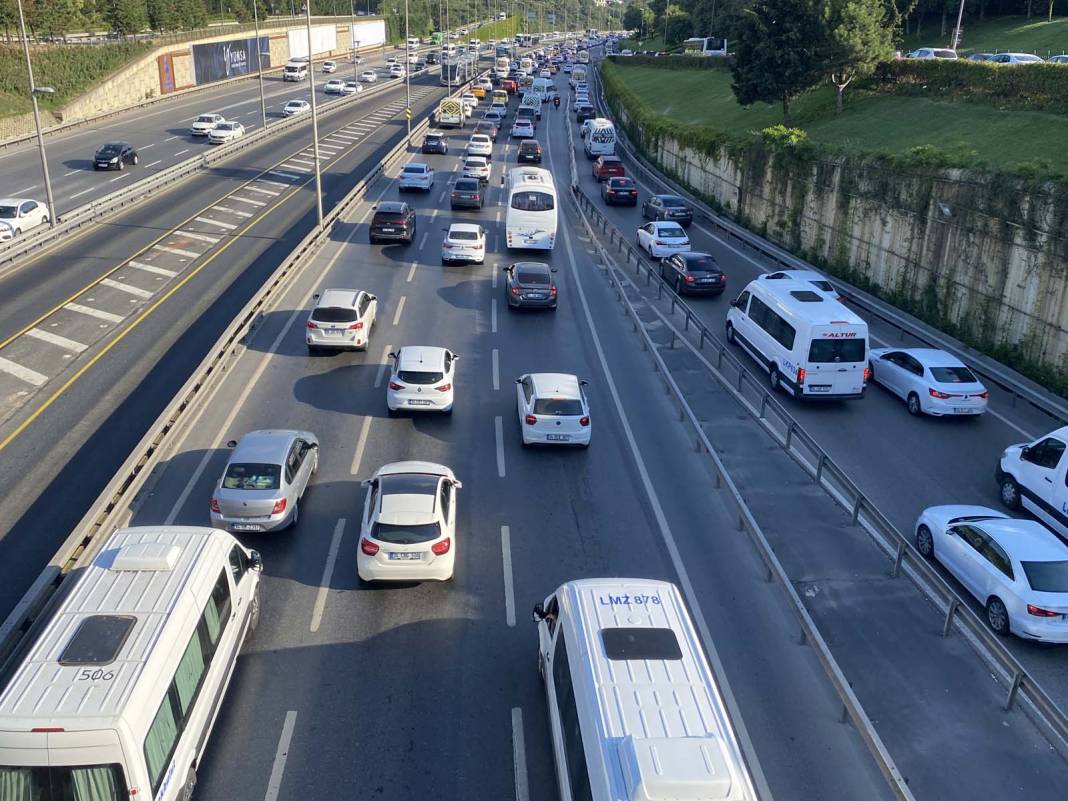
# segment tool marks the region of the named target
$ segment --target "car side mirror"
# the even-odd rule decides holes
[[[394,359],[398,358],[398,354],[395,352],[391,352],[388,354],[388,358]]]
[[[360,482],[361,487],[365,488],[369,488],[373,483],[373,479],[365,479]]]
[[[582,386],[588,386],[589,384],[588,380],[580,380],[579,383]]]
[[[1029,460],[1032,450],[1032,446],[1024,446],[1021,450],[1020,455],[1021,460]]]
[[[729,304],[731,308],[736,308],[738,307],[738,303],[737,299],[732,299]]]
[[[556,273],[558,272],[557,268],[551,268],[550,271],[552,273]]]
[[[226,444],[227,449],[228,448],[235,448],[237,444],[237,440],[229,440]]]
[[[453,480],[453,487],[456,489],[462,489],[463,485],[462,481],[457,480]]]
[[[251,569],[257,572],[262,572],[263,568],[263,562],[261,554],[255,550],[250,550],[249,559]]]
[[[317,450],[320,448],[320,444],[317,442],[310,442],[312,443],[308,443],[309,447]]]
[[[532,621],[536,624],[544,620],[546,616],[543,602],[539,602],[534,605],[532,613]]]
[[[320,295],[319,293],[315,293],[314,295],[313,293],[312,299],[317,301],[320,297]]]

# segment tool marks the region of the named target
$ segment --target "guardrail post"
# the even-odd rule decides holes
[[[821,480],[822,474],[827,458],[825,453],[821,452],[818,459],[816,472],[815,473],[815,483],[820,486]]]
[[[684,331],[688,331],[691,320],[691,316],[689,312],[687,312],[686,317],[684,321]]]
[[[949,636],[954,616],[960,604],[959,600],[955,598],[950,600],[947,610],[942,633],[942,637],[945,638]]]
[[[717,351],[717,370],[722,369],[722,364],[723,358],[725,354],[725,349],[721,346]]]
[[[907,548],[906,542],[903,539],[898,542],[895,560],[891,572],[891,578],[897,578],[899,573],[903,558]]]
[[[1003,707],[1004,711],[1011,711],[1016,697],[1023,680],[1024,675],[1021,671],[1017,670],[1014,674],[1012,682],[1008,691],[1004,706]]]
[[[787,429],[784,445],[784,450],[789,451],[795,427],[795,423],[791,420],[791,421]],[[767,396],[763,396],[766,398]]]
[[[854,526],[858,523],[859,515],[863,502],[863,496],[858,494],[853,506],[851,514],[851,521]]]
[[[765,414],[766,410],[766,406],[768,397],[765,393],[761,397],[761,405],[759,415],[759,419],[764,419]]]
[[[740,369],[738,373],[737,388],[737,392],[741,392],[744,375],[744,370]]]
[[[700,331],[699,345],[698,350],[702,350],[705,343],[706,334],[703,326]]]

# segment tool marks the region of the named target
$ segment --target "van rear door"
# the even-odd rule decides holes
[[[807,396],[860,396],[864,388],[868,351],[868,334],[866,324],[833,323],[829,325],[814,325],[806,362],[803,366],[806,370],[803,393]]]

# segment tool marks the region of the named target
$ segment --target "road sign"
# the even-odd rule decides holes
[[[408,120],[412,119],[412,115],[411,108],[409,107],[405,109],[405,115]]]

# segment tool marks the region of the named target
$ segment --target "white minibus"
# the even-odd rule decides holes
[[[726,321],[727,341],[741,345],[768,373],[771,390],[784,388],[796,397],[806,399],[846,399],[863,397],[870,374],[868,362],[868,330],[866,322],[839,302],[820,292],[807,282],[790,279],[752,281],[731,304]]]
[[[417,50],[420,46],[420,39],[417,37],[409,37],[406,41],[408,48],[412,50]]]
[[[508,184],[508,206],[506,216],[506,246],[510,249],[524,249],[553,250],[557,229],[557,194],[550,171],[541,168],[525,166],[510,169]]]
[[[70,579],[29,650],[22,656],[0,698],[0,796],[37,801],[169,801],[188,798],[196,781],[196,772],[245,637],[258,623],[261,559],[223,531],[204,527],[144,526],[115,531],[92,562]]]
[[[755,790],[717,681],[712,672],[679,591],[669,582],[640,579],[604,578],[568,582],[533,609],[538,631],[538,664],[545,688],[560,801],[615,801],[621,799],[701,799],[707,801],[757,801]]]
[[[588,159],[594,159],[601,155],[615,155],[616,133],[613,123],[609,120],[602,118],[596,118],[589,121],[589,131],[584,139],[584,149]]]
[[[533,61],[528,57],[524,57],[520,59],[519,66],[519,71],[524,74],[527,75],[531,74],[533,70]]]
[[[494,76],[498,79],[504,79],[508,77],[510,65],[510,60],[506,57],[499,57],[495,59]]]
[[[551,102],[556,95],[556,89],[551,78],[533,78],[532,87],[532,91],[540,96],[543,102]]]

